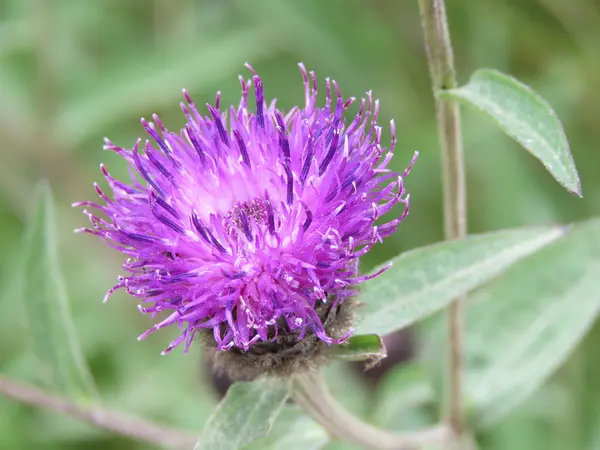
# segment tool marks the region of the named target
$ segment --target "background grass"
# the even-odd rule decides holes
[[[416,148],[422,153],[407,185],[411,193],[411,216],[385,245],[375,248],[364,262],[365,269],[399,252],[442,239],[440,170],[433,107],[416,1],[292,0],[128,0],[0,0],[0,283],[0,371],[43,386],[44,378],[32,356],[22,305],[14,303],[14,262],[19,258],[21,233],[32,206],[32,193],[39,178],[48,179],[56,194],[61,256],[78,333],[105,405],[199,431],[218,398],[202,369],[200,351],[158,356],[175,334],[165,330],[140,343],[135,338],[149,326],[150,319],[139,314],[132,299],[118,293],[106,306],[100,301],[118,273],[121,257],[89,236],[73,236],[72,229],[86,224],[86,218],[70,208],[71,202],[93,198],[92,181],[102,181],[98,166],[102,160],[116,176],[126,174],[124,163],[101,148],[104,135],[121,146],[130,146],[143,131],[138,118],[157,112],[172,130],[184,124],[178,105],[182,86],[200,103],[213,100],[216,90],[223,91],[223,105],[239,100],[238,73],[249,76],[242,63],[249,61],[263,76],[267,97],[276,97],[285,110],[304,100],[298,61],[315,70],[323,87],[326,75],[338,81],[345,96],[360,96],[371,88],[381,101],[381,123],[394,117],[399,139],[394,167],[404,168]],[[468,177],[469,228],[472,233],[522,225],[577,221],[600,213],[600,89],[600,4],[594,0],[509,0],[499,1],[453,0],[448,5],[460,84],[478,67],[492,67],[515,75],[547,98],[562,119],[583,184],[583,200],[567,194],[534,159],[487,122],[466,110],[464,128]],[[600,449],[600,327],[596,327],[566,364],[538,394],[496,428],[479,436],[482,449]],[[132,441],[112,437],[71,420],[31,409],[0,398],[0,449],[131,449],[144,447]],[[369,408],[363,390],[370,387],[340,366],[334,372],[346,380],[344,402]]]

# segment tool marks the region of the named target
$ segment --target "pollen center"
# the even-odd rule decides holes
[[[233,236],[237,238],[237,231],[241,232],[247,236],[251,235],[251,225],[250,221],[252,218],[256,225],[264,227],[268,224],[268,202],[264,199],[254,198],[253,200],[237,202],[234,206],[226,215],[224,221],[225,230]]]

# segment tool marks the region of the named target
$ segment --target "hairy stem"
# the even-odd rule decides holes
[[[467,231],[467,222],[464,161],[460,125],[460,110],[456,101],[436,98],[436,110],[438,131],[442,153],[445,235],[448,240],[465,238]],[[453,55],[445,8],[444,0],[419,0],[421,18],[434,94],[441,90],[456,88],[456,82]],[[458,298],[451,304],[449,314],[450,367],[449,380],[449,406],[448,417],[452,430],[457,434],[462,433],[461,408],[462,317],[461,311],[462,299]]]
[[[61,414],[65,414],[115,434],[125,436],[152,444],[162,446],[167,448],[188,449],[194,448],[197,438],[194,434],[185,430],[177,430],[142,419],[118,412],[103,409],[97,406],[86,406],[80,405],[61,397],[45,392],[37,388],[0,376],[0,394],[14,400],[52,412]]]
[[[441,443],[447,440],[449,433],[446,427],[442,425],[409,433],[394,433],[377,428],[360,420],[351,414],[331,397],[321,373],[308,372],[294,377],[292,394],[295,401],[333,436],[339,439],[368,449],[379,450],[411,450],[427,444]]]

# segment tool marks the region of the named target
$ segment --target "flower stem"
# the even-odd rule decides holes
[[[408,433],[394,433],[377,428],[360,420],[351,414],[333,399],[327,388],[325,381],[320,373],[307,372],[303,374],[296,375],[293,382],[293,389],[292,394],[295,401],[333,436],[339,439],[368,449],[381,450],[411,450],[429,444],[441,443],[447,440],[449,435],[449,430],[443,425]]]
[[[447,240],[465,238],[467,231],[467,223],[464,163],[460,125],[460,112],[458,103],[454,100],[442,99],[436,97],[436,106],[437,124],[442,154],[444,193],[444,211],[445,235]],[[441,90],[456,88],[456,82],[453,55],[445,8],[444,0],[419,0],[419,6],[434,94]],[[458,298],[450,306],[449,319],[450,361],[449,385],[449,403],[448,419],[454,433],[458,435],[462,432],[461,401],[462,322],[461,306],[462,299]]]
[[[193,432],[169,428],[163,425],[115,411],[106,410],[97,406],[86,406],[74,403],[69,400],[43,391],[35,387],[26,385],[16,381],[0,376],[0,394],[11,399],[56,413],[68,415],[115,434],[125,436],[151,444],[176,449],[192,449],[198,439]]]

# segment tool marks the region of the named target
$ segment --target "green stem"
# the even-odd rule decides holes
[[[378,450],[411,450],[429,444],[441,443],[447,440],[449,434],[447,428],[442,425],[408,433],[395,433],[380,429],[362,421],[351,414],[333,399],[327,388],[325,381],[320,373],[307,372],[303,374],[296,375],[293,382],[293,396],[295,401],[314,419],[319,423],[334,437],[346,442],[361,446],[362,448]]]
[[[436,97],[436,110],[438,131],[442,153],[444,198],[445,235],[447,240],[465,238],[467,231],[467,223],[464,161],[461,135],[459,106],[455,100],[440,99]],[[421,18],[434,94],[441,90],[456,88],[456,83],[453,54],[445,9],[444,0],[419,0]],[[452,430],[457,434],[462,433],[461,400],[462,321],[461,305],[463,299],[457,298],[450,307],[449,318],[450,363],[449,378],[449,406],[448,417]]]

